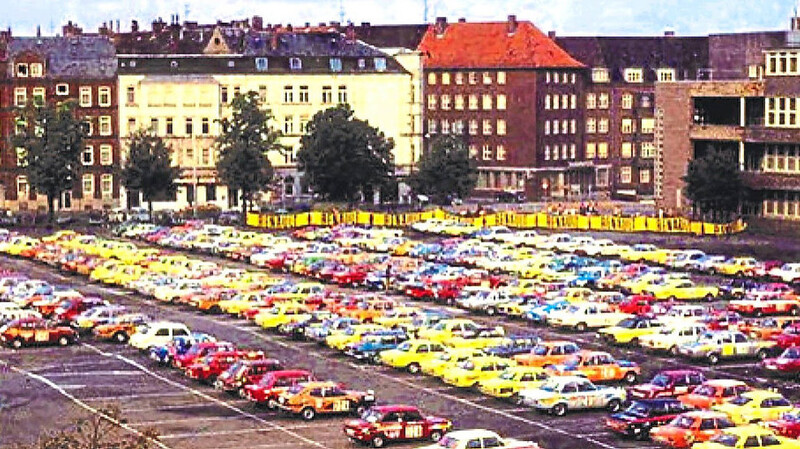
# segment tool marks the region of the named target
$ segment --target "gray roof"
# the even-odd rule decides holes
[[[50,78],[107,79],[115,77],[117,65],[115,47],[106,36],[79,36],[77,37],[14,37],[9,44],[9,61],[13,63],[16,58],[23,53],[31,52],[40,55],[44,60],[46,65],[45,76]],[[13,70],[13,65],[9,64],[9,71]]]
[[[357,40],[348,40],[339,32],[323,33],[304,33],[278,32],[276,37],[275,32],[251,32],[246,35],[243,53],[249,56],[286,56],[291,57],[314,56],[343,57],[386,57],[386,54],[376,48]],[[273,39],[277,39],[276,49],[271,48]]]

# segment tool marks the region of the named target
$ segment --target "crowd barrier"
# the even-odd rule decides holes
[[[356,225],[367,225],[385,227],[405,227],[421,221],[432,219],[447,220],[470,224],[478,227],[497,226],[501,225],[516,229],[582,230],[589,231],[679,233],[702,235],[727,235],[742,232],[747,226],[742,220],[724,224],[705,223],[682,218],[634,217],[594,215],[555,215],[542,212],[538,213],[500,212],[473,217],[456,215],[440,209],[420,212],[402,213],[396,214],[358,211],[338,212],[328,212],[316,211],[291,214],[247,214],[247,224],[251,227],[274,230],[296,229],[308,226],[332,226],[341,224]]]

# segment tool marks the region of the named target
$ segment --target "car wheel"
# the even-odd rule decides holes
[[[618,399],[612,399],[608,402],[607,407],[608,411],[613,413],[618,411],[621,409],[622,405],[621,401]]]
[[[366,405],[359,405],[359,406],[355,408],[355,412],[356,416],[361,417],[368,408]]]
[[[561,417],[561,416],[565,416],[567,412],[567,406],[564,404],[556,404],[556,405],[552,407],[552,411],[553,415]]]
[[[489,307],[488,309],[487,307],[486,313],[488,316],[492,316],[496,315],[497,311],[494,307]]]
[[[376,365],[380,365],[381,363],[381,358],[379,354],[375,354],[371,359],[372,363]]]
[[[633,431],[633,436],[635,440],[641,441],[646,440],[649,436],[649,429],[645,427],[636,427]]]
[[[215,306],[210,307],[208,310],[209,313],[214,314],[218,314],[222,313],[222,311],[220,307],[215,305]]]
[[[521,406],[523,405],[523,399],[518,393],[514,393],[510,398],[510,400],[514,405]]]
[[[758,351],[756,355],[759,360],[763,360],[767,358],[768,356],[769,355],[767,350],[766,349],[762,349]]]
[[[316,412],[314,408],[310,407],[306,407],[301,411],[301,415],[304,420],[309,421],[313,420],[316,416]]]
[[[271,410],[273,410],[277,409],[278,405],[276,401],[273,399],[268,399],[267,402],[267,408]]]
[[[742,271],[738,271],[740,272],[736,272],[735,276],[741,278],[745,276],[745,273]]]
[[[763,317],[764,315],[764,314],[763,310],[759,309],[758,309],[754,311],[754,315],[759,318]]]
[[[417,363],[412,363],[408,365],[407,369],[410,374],[418,374],[420,371],[420,365]]]
[[[129,337],[128,337],[127,333],[123,332],[118,332],[114,335],[113,339],[119,343],[125,343],[127,342]]]
[[[430,438],[433,442],[437,442],[442,439],[443,433],[439,430],[432,430],[430,434]]]
[[[796,316],[800,315],[800,308],[796,307],[792,307],[789,312],[792,316]]]
[[[716,353],[712,353],[707,356],[707,359],[710,365],[716,365],[718,364],[720,360],[720,356]]]
[[[639,346],[639,339],[636,337],[635,337],[630,340],[629,345],[634,346]]]
[[[580,322],[582,323],[578,323],[575,327],[575,330],[578,332],[585,332],[587,329],[587,324],[583,322]]]
[[[11,346],[16,349],[19,349],[23,347],[24,346],[24,342],[22,339],[18,338],[12,341]]]
[[[61,336],[58,340],[58,344],[61,346],[67,346],[71,343],[71,339],[69,337],[65,336]]]
[[[372,446],[376,448],[380,448],[384,446],[385,445],[385,441],[382,436],[378,435],[377,435],[372,438],[371,442]]]
[[[636,382],[638,377],[637,373],[633,371],[629,371],[624,375],[623,379],[626,383],[631,384],[637,383]]]
[[[676,302],[677,300],[676,296],[672,295],[668,297],[668,301],[671,302]]]
[[[710,293],[705,296],[705,300],[708,302],[713,302],[715,299],[714,295],[713,295]]]
[[[673,356],[678,356],[679,354],[679,349],[677,345],[673,345],[669,350],[669,353]]]

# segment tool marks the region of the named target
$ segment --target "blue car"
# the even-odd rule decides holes
[[[193,333],[187,337],[184,336],[176,337],[168,344],[160,346],[155,346],[150,349],[149,358],[162,365],[169,365],[175,356],[185,354],[191,348],[193,344],[200,342],[212,341],[216,341],[216,338],[208,334],[202,333]]]
[[[546,324],[548,314],[556,311],[565,309],[571,305],[568,301],[561,299],[554,299],[556,300],[551,300],[541,305],[533,307],[524,313],[524,318],[536,324]]]
[[[484,352],[490,355],[509,358],[515,355],[529,352],[541,342],[541,338],[532,334],[525,334],[521,335],[512,335],[507,337],[501,345],[491,347],[484,349]]]
[[[399,329],[389,329],[364,334],[360,341],[347,346],[345,350],[345,354],[358,360],[378,364],[380,363],[380,352],[387,350],[394,349],[401,343],[408,339],[408,335],[403,331]]]

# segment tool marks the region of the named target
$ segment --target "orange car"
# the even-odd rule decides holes
[[[635,363],[627,360],[617,360],[608,353],[597,351],[580,351],[568,360],[562,365],[553,365],[546,369],[553,375],[563,376],[582,375],[594,382],[613,381],[617,381],[622,380],[631,385],[636,382],[641,372],[641,368]]]
[[[739,326],[739,330],[752,338],[760,340],[769,340],[772,336],[781,334],[785,328],[795,323],[800,322],[800,317],[771,317],[752,320],[748,320]]]
[[[513,357],[517,364],[525,366],[540,367],[544,367],[563,363],[574,357],[580,350],[579,346],[573,342],[565,341],[551,341],[547,342],[543,342],[537,345],[528,353],[518,354]]]
[[[319,414],[354,414],[359,415],[365,410],[373,405],[376,400],[372,391],[362,392],[346,390],[334,382],[309,382],[295,385],[278,396],[278,406],[281,410],[301,415],[304,420],[312,420]]]
[[[710,409],[712,406],[717,405],[750,389],[744,382],[736,380],[726,379],[715,379],[708,380],[696,388],[691,393],[679,396],[678,399],[684,404],[696,409]]]
[[[349,317],[354,318],[364,323],[370,323],[375,318],[383,315],[385,312],[394,309],[395,303],[390,300],[373,300],[358,305],[357,307],[343,310],[339,313],[344,317]]]
[[[92,330],[94,337],[101,340],[111,340],[120,343],[126,343],[134,332],[135,333],[138,327],[152,320],[149,316],[136,313],[121,315],[115,318],[110,323],[95,326]]]
[[[700,411],[693,411],[679,415],[666,425],[654,428],[650,432],[651,439],[655,442],[674,448],[689,448],[693,443],[707,441],[721,433],[723,429],[736,426],[725,414],[720,412]]]

